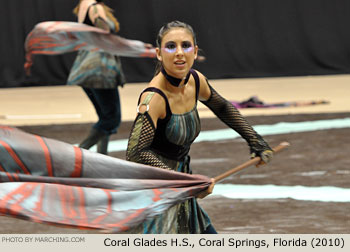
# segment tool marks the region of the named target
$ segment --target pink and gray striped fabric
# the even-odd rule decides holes
[[[15,128],[0,125],[0,214],[16,217],[29,219],[33,221],[65,225],[70,227],[98,229],[113,233],[125,231],[165,211],[175,204],[195,196],[201,191],[207,189],[211,180],[206,176],[186,174],[134,163],[85,150],[63,142],[30,134]]]
[[[28,74],[33,63],[33,54],[57,55],[80,50],[94,51],[97,50],[101,50],[114,55],[129,57],[156,57],[155,48],[148,48],[144,42],[136,40],[130,40],[107,32],[101,29],[91,26],[75,22],[53,21],[49,21],[38,23],[28,35],[25,42],[26,62],[24,66]]]

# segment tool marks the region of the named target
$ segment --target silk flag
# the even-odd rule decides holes
[[[126,39],[98,28],[84,24],[75,22],[55,21],[48,21],[44,22],[38,23],[28,35],[25,42],[26,62],[24,66],[28,74],[33,63],[33,55],[36,54],[55,55],[82,50],[92,51],[101,50],[114,55],[129,57],[156,57],[155,49],[147,47],[145,43],[141,41]]]
[[[27,133],[19,129],[0,125],[0,214],[15,217],[28,219],[36,222],[40,222],[65,225],[70,227],[98,229],[108,232],[115,233],[125,231],[136,226],[146,220],[164,212],[172,206],[194,196],[203,190],[207,189],[211,182],[209,178],[201,175],[186,174],[122,160],[90,151],[56,140]]]

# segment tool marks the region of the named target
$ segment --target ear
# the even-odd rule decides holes
[[[195,55],[194,59],[197,59],[198,55],[198,46],[196,45],[194,49],[194,55]]]
[[[162,61],[161,51],[157,46],[156,51],[156,55],[158,60],[161,61]]]

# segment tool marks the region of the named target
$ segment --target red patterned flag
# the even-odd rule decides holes
[[[201,175],[193,175],[171,171],[135,163],[88,151],[63,142],[30,134],[15,128],[0,125],[0,214],[29,219],[38,222],[59,224],[81,228],[100,229],[109,232],[118,233],[136,226],[147,219],[162,213],[174,205],[195,196],[199,191],[206,190],[211,182],[209,178]]]
[[[75,22],[52,21],[38,23],[28,35],[25,42],[26,59],[25,68],[28,74],[33,63],[33,55],[36,54],[57,55],[80,50],[85,50],[90,51],[101,50],[114,55],[129,57],[156,57],[155,49],[147,47],[145,43],[141,41],[126,39],[116,35],[107,32],[102,29],[87,25]]]

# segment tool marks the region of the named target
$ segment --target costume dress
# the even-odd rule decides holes
[[[142,104],[147,106],[154,93],[157,93],[163,97],[166,103],[166,117],[163,119],[158,119],[157,126],[152,143],[147,150],[149,156],[145,158],[149,160],[148,164],[185,173],[192,173],[190,166],[190,156],[188,155],[191,145],[200,132],[200,121],[197,109],[197,102],[192,110],[183,114],[176,114],[172,113],[166,95],[159,89],[153,87],[145,89],[143,92],[150,92]],[[129,232],[133,233],[202,233],[211,223],[209,218],[205,211],[200,207],[195,198],[192,198],[182,203],[176,205],[172,207],[164,213],[152,219],[148,220]],[[147,130],[143,127],[151,127],[150,130],[154,129],[153,123],[145,126],[143,117],[139,117],[135,120],[129,140],[127,155],[128,160],[140,163],[144,161],[140,159],[138,151],[144,142],[140,131],[147,136]],[[196,72],[191,69],[190,71],[195,80],[196,92],[196,102],[198,98],[199,84],[199,78]],[[150,116],[146,112],[145,116]]]

